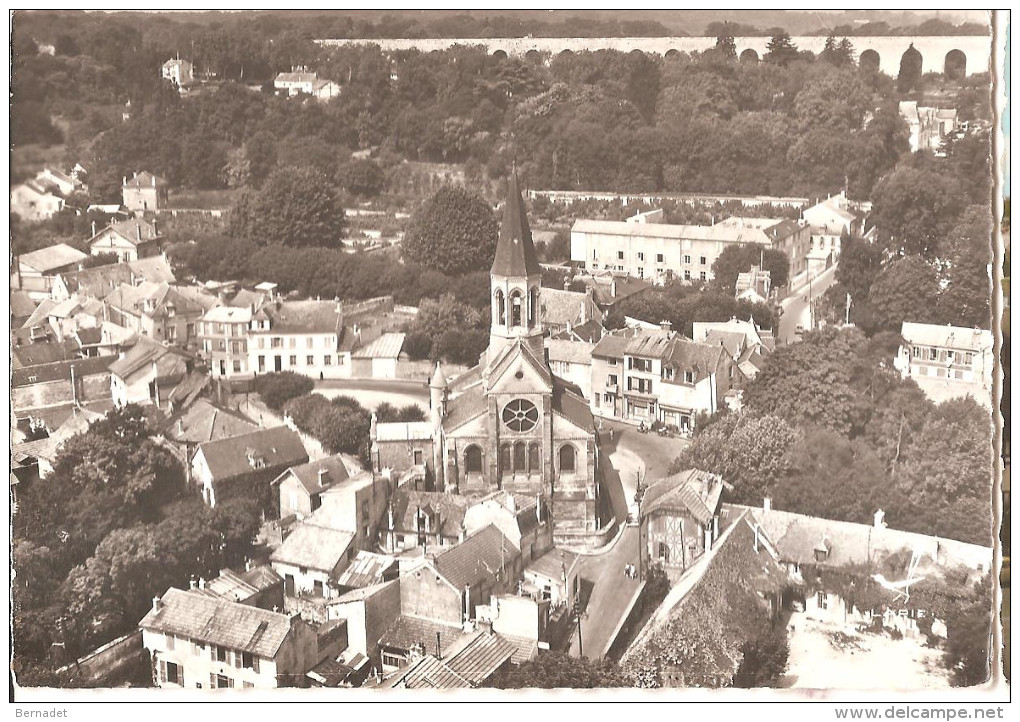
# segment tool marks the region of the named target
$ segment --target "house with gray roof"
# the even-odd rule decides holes
[[[322,493],[349,478],[349,472],[340,454],[288,468],[273,481],[273,485],[279,489],[280,517],[285,518],[293,516],[299,521],[309,516],[322,506]]]

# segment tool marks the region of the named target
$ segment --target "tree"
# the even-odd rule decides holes
[[[414,213],[409,221],[402,245],[402,254],[405,259],[448,274],[457,274],[475,270],[487,270],[493,259],[497,237],[497,225],[491,209],[482,198],[460,187],[446,185],[434,194]]]
[[[231,210],[229,226],[233,236],[254,240],[263,245],[276,243],[291,247],[313,246],[338,247],[345,231],[346,221],[344,210],[340,205],[332,187],[323,175],[311,169],[286,167],[273,170],[259,191],[246,191]]]
[[[270,408],[278,411],[291,399],[311,393],[314,387],[314,382],[308,377],[289,371],[268,373],[260,376],[255,380],[255,389],[262,399]]]
[[[716,39],[715,49],[725,57],[731,59],[736,59],[737,55],[735,41],[733,35],[719,35]]]
[[[765,496],[770,496],[778,480],[786,474],[789,468],[785,453],[796,438],[794,430],[782,419],[776,416],[762,415],[750,413],[730,414],[701,429],[692,441],[671,464],[668,473],[673,474],[688,469],[698,469],[718,474],[734,487],[731,501],[759,506]]]
[[[873,282],[881,269],[881,249],[865,239],[844,234],[840,243],[840,257],[835,273],[836,280],[851,296],[857,303],[867,300]]]
[[[385,186],[385,177],[378,164],[372,161],[360,159],[351,161],[340,168],[337,173],[337,179],[347,192],[357,196],[370,197],[377,196]]]
[[[921,55],[911,43],[907,50],[902,56],[897,79],[897,88],[900,93],[907,93],[913,90],[920,89],[922,72],[923,60]]]
[[[741,661],[733,679],[733,688],[777,687],[787,668],[789,655],[789,648],[785,625],[776,625],[760,636],[741,645]]]
[[[526,689],[531,688],[550,689],[609,688],[630,686],[623,672],[618,665],[608,659],[594,660],[584,657],[575,657],[561,652],[553,652],[540,655],[520,665],[512,665],[508,671],[497,674],[487,682],[486,686],[502,689]]]
[[[934,323],[937,319],[937,306],[939,295],[939,282],[936,270],[920,256],[908,256],[894,262],[880,272],[872,285],[868,296],[867,311],[859,321],[870,334],[881,330],[898,331],[904,321],[920,323]]]
[[[986,575],[975,587],[973,597],[953,606],[946,621],[947,633],[945,664],[951,670],[953,686],[971,686],[984,683],[990,675],[990,652],[993,590],[990,576]]]
[[[870,220],[878,230],[880,239],[890,254],[920,254],[929,257],[939,257],[942,251],[942,242],[957,222],[966,205],[966,197],[958,180],[935,168],[924,169],[900,166],[879,180],[873,195],[875,199]]]
[[[789,279],[789,259],[783,252],[773,249],[764,249],[758,244],[727,244],[713,263],[712,268],[714,279],[712,283],[725,293],[734,293],[738,274],[750,271],[752,266],[758,266],[769,272],[772,286],[778,288],[786,285]]]
[[[771,38],[767,46],[767,51],[763,59],[765,62],[785,66],[798,59],[799,54],[788,33],[784,31],[777,31]]]

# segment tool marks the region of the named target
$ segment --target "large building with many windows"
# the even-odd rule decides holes
[[[726,247],[736,244],[753,244],[782,252],[789,258],[791,278],[807,269],[807,255],[811,247],[811,230],[805,223],[792,220],[735,217],[707,226],[665,224],[658,221],[661,215],[641,214],[625,221],[577,220],[571,230],[571,260],[582,264],[586,270],[620,272],[661,285],[672,280],[695,282],[713,280],[712,265]]]
[[[320,379],[350,376],[350,346],[353,338],[345,338],[340,304],[335,301],[304,300],[300,301],[278,301],[265,303],[253,314],[250,326],[248,350],[248,368],[256,375],[272,372],[291,371]],[[357,336],[353,332],[345,335],[352,337]]]
[[[904,378],[912,378],[929,399],[937,403],[953,398],[972,396],[981,404],[990,407],[992,402],[992,377],[994,366],[994,338],[991,331],[979,329],[903,322],[901,332],[903,340],[893,364]]]

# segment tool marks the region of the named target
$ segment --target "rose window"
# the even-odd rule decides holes
[[[532,402],[522,399],[511,400],[503,409],[502,416],[503,423],[512,431],[519,432],[526,432],[531,430],[536,426],[539,416],[538,409]]]

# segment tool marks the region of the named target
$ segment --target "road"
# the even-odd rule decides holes
[[[835,282],[835,265],[813,278],[810,284],[806,283],[800,286],[789,296],[780,303],[783,313],[779,325],[777,340],[781,343],[792,343],[798,341],[795,331],[798,324],[807,330],[810,326],[808,295],[815,299],[820,296]]]

